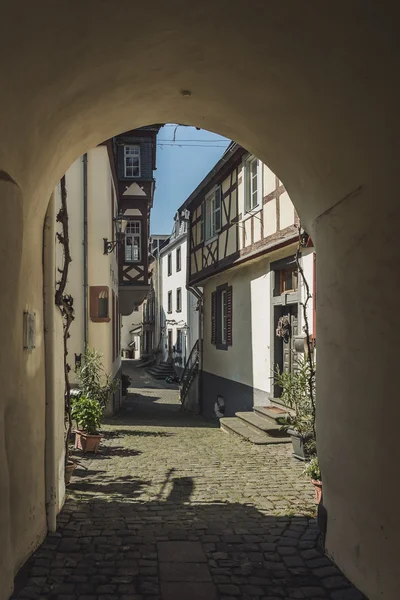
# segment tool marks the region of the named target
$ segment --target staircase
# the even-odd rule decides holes
[[[258,406],[253,408],[253,412],[239,412],[235,413],[235,417],[226,417],[220,418],[220,426],[221,430],[227,433],[238,435],[254,444],[260,445],[290,443],[291,439],[287,434],[281,431],[281,425],[276,421],[280,418],[284,417],[287,413],[284,409],[274,406],[270,406],[264,407]]]
[[[165,380],[166,378],[175,374],[174,371],[173,364],[171,363],[162,362],[158,365],[155,365],[148,369],[146,369],[146,372],[153,376],[156,380]]]

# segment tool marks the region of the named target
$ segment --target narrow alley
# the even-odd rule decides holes
[[[102,451],[96,456],[78,456],[79,464],[71,481],[65,506],[58,518],[57,533],[50,534],[18,575],[13,598],[72,600],[229,600],[240,598],[248,600],[301,599],[357,600],[364,597],[352,587],[336,567],[319,550],[312,485],[302,474],[302,464],[292,458],[290,445],[255,446],[220,431],[216,425],[181,411],[176,386],[154,380],[133,362],[125,361],[124,368],[132,380],[129,396],[121,412],[105,424]]]

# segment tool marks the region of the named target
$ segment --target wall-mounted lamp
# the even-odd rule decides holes
[[[109,254],[114,251],[117,245],[123,245],[125,238],[125,230],[126,224],[129,220],[129,218],[120,214],[119,216],[113,218],[113,221],[116,225],[116,238],[114,242],[107,239],[109,238],[103,238],[104,247],[103,254],[105,255]]]

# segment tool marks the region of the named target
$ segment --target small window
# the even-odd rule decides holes
[[[179,312],[182,310],[181,306],[181,302],[182,292],[181,288],[178,288],[176,291],[176,311]]]
[[[140,177],[140,145],[124,145],[124,173],[125,177]]]
[[[177,272],[181,270],[181,248],[177,248],[176,251],[176,270]]]
[[[228,346],[232,345],[232,286],[224,285],[225,286],[220,286],[212,293],[211,304],[211,343],[216,345],[217,349],[222,349],[227,350]]]
[[[126,227],[125,234],[125,262],[139,262],[141,259],[141,221],[129,221]]]
[[[106,318],[109,316],[108,313],[108,293],[107,291],[103,291],[99,293],[98,302],[98,317],[101,318]]]
[[[89,296],[90,298],[90,317],[91,321],[96,322],[110,322],[109,309],[109,288],[106,286],[90,286]]]
[[[296,266],[291,266],[282,269],[275,272],[275,283],[274,296],[280,295],[286,293],[296,292],[298,288],[298,274]]]
[[[259,198],[261,190],[261,183],[259,175],[259,163],[258,159],[254,157],[250,157],[246,162],[245,167],[245,207],[246,213],[256,208],[259,203]]]
[[[172,313],[172,291],[169,291],[168,294],[168,313]]]
[[[171,276],[172,274],[172,257],[171,253],[169,253],[167,258],[168,264],[168,276]]]
[[[221,187],[219,186],[212,191],[205,199],[205,239],[206,241],[214,237],[221,229]]]

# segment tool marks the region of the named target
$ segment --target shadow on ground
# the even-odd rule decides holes
[[[171,468],[161,487],[159,496],[152,501],[141,501],[140,496],[150,482],[127,476],[111,481],[99,471],[94,478],[89,470],[73,480],[64,509],[59,516],[57,532],[49,535],[16,577],[14,598],[68,600],[125,599],[174,600],[238,598],[245,600],[304,598],[340,600],[357,600],[363,598],[323,554],[319,545],[319,533],[315,519],[300,515],[278,517],[262,513],[253,506],[237,503],[190,503],[195,483],[191,477],[175,477]]]

